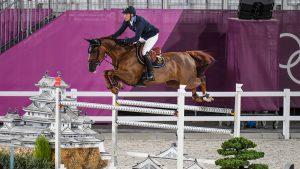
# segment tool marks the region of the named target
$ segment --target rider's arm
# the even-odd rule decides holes
[[[122,25],[117,32],[115,32],[112,36],[113,38],[117,38],[119,36],[125,31],[128,26],[128,25],[125,20]]]
[[[131,38],[125,39],[125,43],[130,43],[137,42],[140,38],[142,34],[145,24],[141,22],[142,23],[138,23],[136,29],[135,36]]]

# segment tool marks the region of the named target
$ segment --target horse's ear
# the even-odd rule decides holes
[[[84,38],[87,42],[92,43],[94,41],[89,39]]]

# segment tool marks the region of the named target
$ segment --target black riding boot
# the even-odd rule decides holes
[[[147,54],[145,55],[143,55],[144,61],[145,59],[146,69],[146,76],[147,80],[154,81],[153,68],[151,59],[149,55]]]

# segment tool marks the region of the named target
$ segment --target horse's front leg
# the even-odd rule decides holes
[[[117,79],[127,84],[128,85],[134,85],[139,81],[139,77],[133,72],[126,70],[122,70],[118,69],[120,70],[112,70],[107,73],[108,77],[108,79],[111,79],[112,81],[113,87],[111,89],[112,93],[117,94],[119,90],[119,89],[123,88],[123,87],[122,83],[118,83],[118,81],[114,79]]]
[[[105,72],[104,70],[104,75],[107,87],[109,89],[114,91],[113,93],[117,94],[118,92],[115,90],[117,89],[115,88],[120,89],[123,87],[122,84],[117,81],[114,76],[115,75],[115,71],[117,70],[106,70]]]

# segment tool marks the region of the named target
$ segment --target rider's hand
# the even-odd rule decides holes
[[[128,42],[126,42],[126,39],[119,39],[118,38],[117,43],[123,45],[128,44]]]

